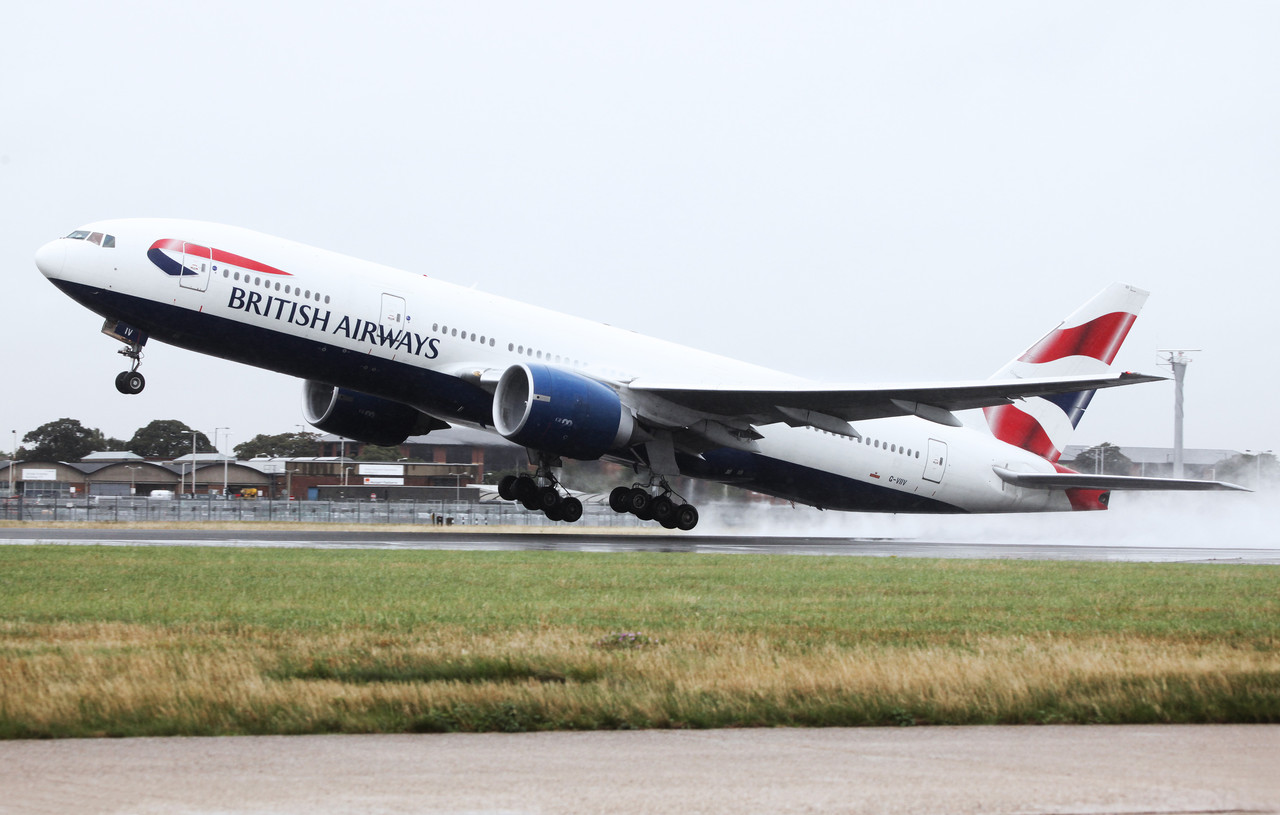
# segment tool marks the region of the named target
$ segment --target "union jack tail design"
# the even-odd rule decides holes
[[[992,379],[1099,374],[1107,372],[1149,293],[1126,284],[1113,284],[1073,313],[1056,328],[994,374]],[[1035,453],[1051,462],[1057,461],[1094,394],[1093,390],[1050,397],[1034,397],[1015,404],[984,408],[990,431],[1000,440]]]

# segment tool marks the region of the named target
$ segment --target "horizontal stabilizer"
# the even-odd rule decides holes
[[[1135,490],[1146,491],[1207,491],[1220,490],[1251,491],[1244,487],[1226,482],[1218,481],[1110,475],[1097,475],[1081,473],[1016,473],[1001,467],[994,467],[994,471],[1004,482],[1017,486],[1038,489]]]

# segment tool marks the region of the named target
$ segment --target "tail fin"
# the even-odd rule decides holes
[[[1074,312],[1056,328],[994,374],[991,379],[1103,373],[1109,368],[1149,293],[1118,282],[1110,286]],[[1000,440],[1035,453],[1051,462],[1057,461],[1094,394],[1093,390],[1050,397],[1034,397],[1014,404],[983,408],[990,430]]]

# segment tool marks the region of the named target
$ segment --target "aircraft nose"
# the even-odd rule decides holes
[[[65,242],[59,239],[47,243],[38,249],[35,257],[35,261],[38,268],[46,277],[56,277],[60,275],[64,264],[66,247]]]

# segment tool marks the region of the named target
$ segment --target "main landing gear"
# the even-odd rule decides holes
[[[655,496],[651,491],[653,485],[643,486],[637,484],[630,487],[619,486],[610,493],[610,507],[617,513],[629,512],[642,520],[654,520],[667,529],[692,530],[698,522],[699,516],[696,508],[673,491],[665,479],[659,479],[658,485],[661,492]],[[673,497],[681,502],[676,503]]]
[[[116,389],[122,394],[131,395],[140,393],[145,388],[145,378],[138,370],[142,359],[141,344],[133,343],[117,352],[133,360],[130,370],[118,374],[115,380]]]
[[[542,511],[549,520],[573,523],[582,518],[583,508],[581,501],[575,497],[560,492],[563,488],[551,473],[540,468],[537,477],[524,474],[517,476],[509,475],[500,480],[498,487],[499,494],[504,500],[517,501],[530,511]]]

